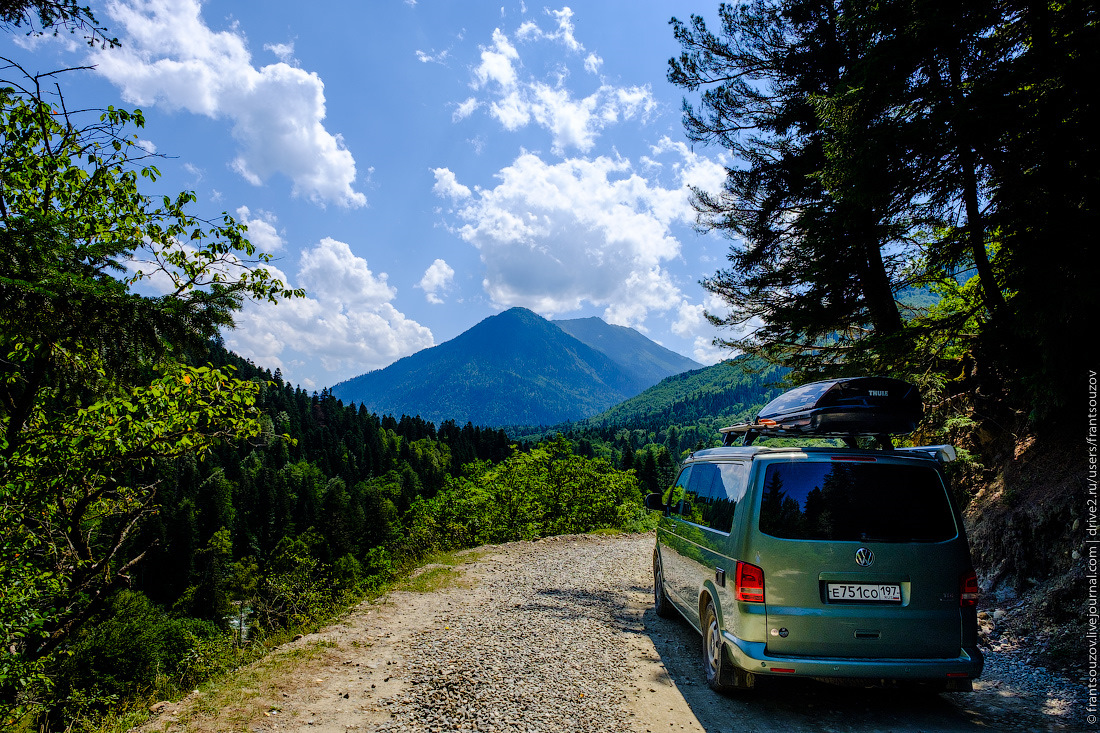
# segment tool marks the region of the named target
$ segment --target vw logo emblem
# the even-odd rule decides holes
[[[855,560],[857,564],[863,567],[870,567],[874,562],[874,554],[869,548],[861,547],[855,552]]]

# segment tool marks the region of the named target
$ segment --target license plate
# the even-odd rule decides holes
[[[901,603],[901,585],[892,584],[838,583],[827,583],[827,598],[831,601],[880,602]]]

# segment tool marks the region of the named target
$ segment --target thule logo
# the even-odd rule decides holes
[[[886,397],[890,394],[885,390],[869,390],[868,392],[870,396],[875,397]]]

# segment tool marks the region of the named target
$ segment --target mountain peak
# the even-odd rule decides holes
[[[597,317],[552,321],[561,329],[621,364],[629,364],[631,369],[652,386],[666,377],[702,367],[703,365],[657,344],[634,329],[628,327],[610,324]]]
[[[488,426],[517,425],[550,425],[589,417],[641,392],[667,376],[700,366],[658,345],[631,329],[607,324],[597,317],[552,323],[527,308],[514,307],[485,319],[453,339],[400,360],[384,368],[332,386],[333,395],[345,401],[361,403],[377,413],[418,415],[437,424],[448,419]]]

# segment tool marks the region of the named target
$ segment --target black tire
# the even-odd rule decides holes
[[[708,686],[717,693],[725,694],[734,690],[754,687],[754,675],[739,668],[730,661],[722,637],[713,601],[708,599],[706,607],[701,618],[703,635],[703,664]]]
[[[656,615],[662,618],[672,618],[676,612],[666,594],[663,579],[663,574],[659,557],[655,553],[653,562],[654,584],[654,611]]]

